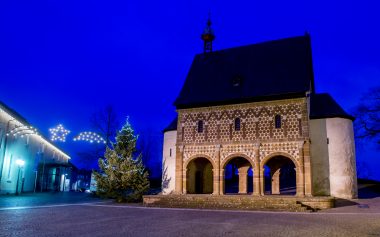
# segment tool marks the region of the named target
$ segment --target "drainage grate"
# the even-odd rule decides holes
[[[369,208],[369,205],[367,204],[360,204],[359,203],[358,208]]]

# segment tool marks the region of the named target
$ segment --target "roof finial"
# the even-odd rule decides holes
[[[201,38],[204,42],[204,53],[212,52],[212,42],[215,38],[215,36],[211,27],[212,22],[211,21],[211,14],[209,10],[209,16],[207,21],[207,25],[204,30],[201,36]]]

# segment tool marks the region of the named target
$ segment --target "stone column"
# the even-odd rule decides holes
[[[176,161],[175,180],[175,193],[178,194],[182,194],[183,188],[183,156],[184,146],[177,146],[176,153]]]
[[[238,169],[239,179],[239,194],[247,194],[247,187],[248,175],[247,177],[249,166],[243,166]]]
[[[260,144],[255,144],[255,148],[254,163],[253,172],[254,170],[253,177],[253,195],[258,196],[260,195],[260,189],[261,185],[260,178],[260,157],[259,148]]]
[[[271,168],[271,192],[272,195],[276,194],[280,194],[280,168],[278,167],[275,168]],[[272,170],[273,169],[273,172]]]
[[[221,147],[220,145],[216,145],[215,148],[216,153],[215,154],[216,159],[215,160],[215,166],[213,170],[213,194],[216,195],[220,195],[220,147]]]
[[[303,141],[298,143],[299,154],[298,167],[296,170],[296,180],[296,195],[301,197],[305,196],[305,188],[304,169],[304,158],[303,149],[304,143]]]
[[[303,148],[304,166],[304,175],[305,183],[304,181],[305,189],[305,195],[308,196],[312,196],[312,173],[311,169],[310,152],[310,142],[311,141],[307,140],[304,145]]]
[[[265,190],[265,181],[264,174],[265,168],[263,167],[261,168],[260,166],[260,175],[259,173],[260,177],[259,176],[260,180],[260,195],[263,196],[264,196]]]
[[[220,195],[224,195],[225,191],[224,180],[225,173],[224,169],[220,169],[220,176],[219,174],[220,180],[220,186],[219,191],[220,189]]]
[[[185,194],[187,193],[187,173],[188,169],[185,167],[183,167],[183,177],[182,175],[183,179],[183,182],[182,187],[183,185],[182,193]]]

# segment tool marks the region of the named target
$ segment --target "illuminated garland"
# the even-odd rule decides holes
[[[70,132],[70,131],[64,128],[63,125],[59,124],[57,127],[49,129],[49,130],[51,134],[51,140],[54,141],[59,141],[64,142],[66,141],[66,137]]]
[[[93,132],[81,132],[79,135],[74,138],[74,141],[86,141],[92,143],[101,143],[105,144],[106,142],[101,136]]]
[[[5,135],[9,136],[13,135],[15,137],[19,135],[22,137],[24,136],[31,135],[39,135],[36,128],[35,128],[31,126],[26,126],[22,125],[24,126],[19,126],[14,128]]]

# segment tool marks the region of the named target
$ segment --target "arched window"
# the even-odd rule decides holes
[[[235,127],[235,131],[240,131],[241,129],[241,119],[239,118],[235,118],[235,124],[234,122]]]
[[[198,132],[199,133],[203,133],[204,129],[204,122],[201,120],[199,120],[198,123],[198,130],[197,128]]]
[[[275,118],[275,128],[281,128],[281,115],[276,115]]]

